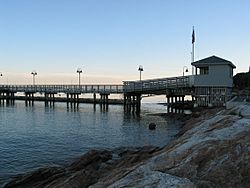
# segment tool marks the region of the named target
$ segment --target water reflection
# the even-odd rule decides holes
[[[167,123],[164,118],[156,116],[149,116],[148,113],[157,112],[164,110],[161,106],[147,104],[143,106],[140,115],[133,113],[125,113],[122,105],[77,104],[53,103],[45,106],[43,102],[36,102],[26,106],[25,101],[15,102],[15,105],[1,107],[0,120],[0,159],[0,178],[5,177],[21,172],[53,163],[58,164],[63,164],[70,161],[76,157],[91,149],[110,149],[122,146],[138,146],[149,145],[162,146],[169,142],[169,139],[178,131],[177,127]],[[148,130],[148,124],[153,121],[157,123],[157,129],[153,131]]]
[[[100,112],[108,112],[109,108],[109,105],[107,104],[100,104]]]

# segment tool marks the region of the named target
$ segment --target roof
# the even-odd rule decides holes
[[[191,64],[196,67],[202,67],[212,65],[228,65],[232,67],[232,68],[236,68],[236,66],[231,62],[222,58],[215,56],[211,56],[194,62],[192,63]]]

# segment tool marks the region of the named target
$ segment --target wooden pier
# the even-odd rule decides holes
[[[142,97],[146,95],[166,95],[167,107],[168,112],[174,112],[175,109],[187,106],[200,106],[221,106],[225,105],[226,101],[230,100],[232,93],[232,74],[235,67],[231,62],[214,56],[212,56],[192,63],[196,69],[196,75],[144,80],[134,81],[125,81],[120,85],[114,85],[110,84],[106,85],[0,85],[0,103],[6,102],[8,104],[12,104],[16,100],[22,99],[29,103],[36,100],[45,101],[45,104],[57,101],[66,102],[67,104],[77,104],[81,102],[86,102],[99,103],[106,106],[109,104],[117,102],[113,99],[110,99],[111,94],[115,94],[122,95],[122,99],[118,102],[124,104],[125,111],[136,113],[140,113]],[[81,94],[90,94],[94,97],[90,99],[85,99],[81,98]],[[191,96],[191,102],[188,103],[184,100],[187,95]],[[62,94],[66,96],[65,98],[58,98],[56,94]],[[37,94],[43,95],[38,97]],[[200,73],[198,75],[198,68]]]
[[[56,102],[66,102],[68,106],[76,106],[80,103],[85,103],[102,104],[106,105],[111,104],[123,104],[123,99],[109,99],[109,94],[122,94],[122,85],[63,85],[0,85],[0,104],[6,103],[7,104],[13,104],[15,100],[24,100],[27,105],[33,104],[35,100],[36,101],[44,101],[46,105],[50,105]],[[79,97],[83,94],[92,94],[94,98],[83,98]],[[60,97],[57,95],[64,95],[64,97]],[[97,95],[101,96],[98,99]]]
[[[193,95],[192,79],[193,81],[192,76],[182,76],[180,77],[175,77],[155,79],[151,79],[138,81],[124,81],[124,105],[127,109],[131,109],[135,110],[136,114],[140,112],[141,103],[141,99],[143,95],[166,95],[168,108],[168,112],[172,112],[175,103],[184,103],[184,99],[185,95]]]
[[[0,102],[6,101],[7,104],[12,103],[16,100],[25,100],[26,103],[31,103],[35,101],[44,101],[47,105],[47,103],[58,102],[75,103],[79,103],[83,102],[96,104],[97,103],[105,105],[112,104],[124,104],[125,111],[131,111],[136,113],[140,113],[141,104],[141,100],[143,95],[166,95],[169,103],[169,108],[171,108],[171,103],[178,101],[171,99],[181,93],[182,99],[184,95],[190,94],[190,77],[185,76],[183,77],[178,77],[155,79],[136,81],[124,81],[122,85],[0,85]],[[108,97],[113,94],[123,95],[123,99],[111,99]],[[79,97],[83,94],[91,94],[93,97],[90,99],[86,99]],[[57,94],[61,94],[66,97],[56,97]],[[99,98],[96,98],[98,94]],[[182,100],[178,100],[179,103]],[[41,96],[36,96],[38,94]]]

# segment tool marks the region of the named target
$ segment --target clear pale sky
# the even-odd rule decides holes
[[[87,83],[119,83],[123,80],[139,79],[138,66],[144,65],[143,79],[182,75],[183,66],[189,66],[191,72],[190,60],[192,26],[194,26],[196,39],[195,46],[195,60],[214,55],[230,60],[237,66],[235,73],[248,71],[250,59],[250,0],[211,0],[207,1],[193,0],[0,0],[0,71],[4,74],[0,79],[0,83],[19,84],[32,83],[31,71],[35,70],[39,73],[36,78],[36,83],[53,83],[64,84],[77,83],[77,75],[76,70],[79,66],[83,69],[82,82]]]

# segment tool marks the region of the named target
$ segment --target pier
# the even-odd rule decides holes
[[[141,104],[141,99],[143,95],[166,95],[168,107],[168,112],[173,112],[173,108],[174,104],[178,103],[180,104],[184,103],[184,97],[187,95],[192,95],[193,93],[193,76],[183,76],[179,77],[175,77],[155,79],[151,79],[138,81],[124,81],[123,88],[124,86],[124,105],[127,109],[131,109],[139,113]]]
[[[95,103],[106,104],[123,104],[122,100],[116,99],[109,99],[110,94],[123,94],[123,85],[0,85],[0,102],[6,101],[6,105],[7,104],[13,103],[14,100],[25,100],[26,103],[32,103],[35,101],[44,101],[45,103],[64,102],[72,104],[77,103],[75,104],[82,103],[92,103],[97,104]],[[93,98],[80,98],[80,94],[92,94]],[[56,95],[64,95],[64,97],[56,97]],[[101,97],[97,98],[97,93]],[[35,96],[38,94],[40,96]]]
[[[144,95],[166,95],[168,100],[169,105],[169,112],[171,108],[171,105],[177,102],[184,102],[184,96],[191,94],[192,89],[191,76],[183,76],[181,77],[173,77],[169,78],[153,79],[137,81],[124,81],[122,85],[0,85],[0,101],[2,102],[6,101],[7,104],[13,104],[15,100],[24,100],[27,104],[32,103],[35,101],[44,101],[46,104],[56,102],[65,102],[70,104],[75,103],[97,103],[105,105],[112,104],[123,104],[127,111],[132,111],[138,113],[140,112],[141,104],[141,100]],[[111,99],[108,97],[113,94],[123,95],[123,99]],[[93,97],[90,99],[79,98],[83,94],[91,94]],[[54,97],[58,94],[62,94],[66,97]],[[36,96],[37,93],[40,96]],[[96,97],[99,95],[99,98]]]
[[[6,101],[7,104],[13,104],[15,100],[25,100],[27,104],[36,100],[44,101],[46,104],[57,101],[76,104],[83,102],[99,103],[104,105],[113,104],[124,104],[124,110],[139,113],[141,106],[141,100],[144,96],[153,95],[166,95],[167,107],[168,112],[174,112],[172,110],[187,104],[184,99],[187,95],[191,96],[191,102],[193,106],[224,106],[226,102],[231,99],[233,82],[232,79],[234,66],[230,61],[214,56],[213,56],[191,63],[195,68],[195,75],[162,78],[156,79],[150,79],[134,81],[123,81],[123,84],[117,85],[108,84],[106,85],[49,85],[0,85],[0,103]],[[110,94],[117,94],[123,96],[121,100],[110,99]],[[80,97],[83,94],[92,94],[92,99],[84,99]],[[54,97],[58,94],[62,94],[66,97]],[[40,94],[41,96],[36,96],[36,94]],[[100,98],[96,98],[98,94]]]

